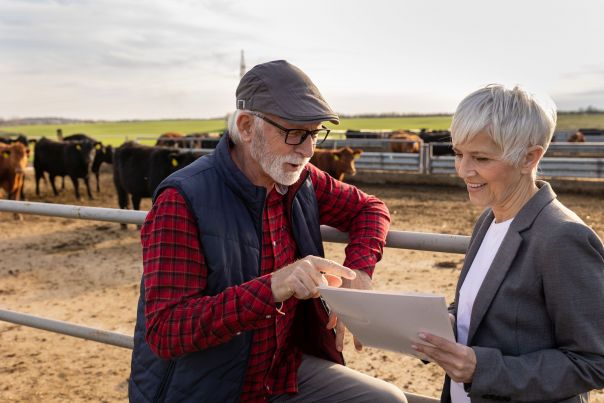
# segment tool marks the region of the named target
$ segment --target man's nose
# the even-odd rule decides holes
[[[296,151],[301,154],[306,158],[308,158],[312,157],[315,148],[315,144],[312,139],[311,136],[307,136],[307,138],[300,144],[296,146]]]

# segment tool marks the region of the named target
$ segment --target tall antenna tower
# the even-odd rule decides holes
[[[241,49],[240,67],[240,78],[242,78],[246,72],[246,69],[244,57],[244,51],[242,50]]]

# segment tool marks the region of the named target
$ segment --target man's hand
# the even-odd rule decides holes
[[[275,302],[281,302],[286,300],[293,296],[298,299],[304,299],[315,298],[320,295],[316,287],[322,284],[338,287],[342,284],[343,278],[347,281],[354,280],[356,275],[354,271],[333,261],[315,256],[308,256],[272,273],[271,282],[271,288]]]
[[[356,278],[352,280],[344,279],[343,278],[342,287],[346,288],[367,290],[372,289],[372,280],[366,272],[359,270],[353,270],[356,274]],[[336,334],[336,347],[339,352],[343,351],[344,337],[346,329],[343,323],[337,320],[337,316],[332,311],[327,326],[328,329],[333,329],[335,326]],[[361,351],[363,347],[361,342],[354,337],[353,339],[356,350]]]
[[[432,345],[418,344],[411,345],[414,349],[426,355],[434,362],[443,368],[452,380],[456,382],[469,383],[472,381],[477,363],[476,355],[473,349],[462,344],[449,341],[443,338],[427,333],[420,333],[418,337]]]

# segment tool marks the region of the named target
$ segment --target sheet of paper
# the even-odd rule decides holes
[[[320,286],[321,296],[338,317],[346,326],[364,345],[398,352],[426,360],[426,357],[412,349],[411,344],[424,343],[417,335],[423,331],[438,335],[451,341],[455,340],[444,296],[433,294],[408,293],[367,290],[358,290]]]

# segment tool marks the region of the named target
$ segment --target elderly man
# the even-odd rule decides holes
[[[139,303],[129,391],[130,401],[211,402],[256,401],[356,401],[405,402],[404,394],[392,385],[345,367],[342,355],[344,327],[328,314],[316,288],[323,283],[369,289],[374,265],[380,260],[389,224],[389,211],[381,201],[333,178],[308,163],[316,147],[330,132],[321,123],[340,121],[310,79],[301,70],[285,61],[275,61],[255,66],[241,80],[236,92],[237,110],[230,119],[228,136],[223,136],[214,153],[200,159],[164,180],[155,191],[154,204],[141,231],[144,272]],[[324,259],[320,229],[322,223],[348,232],[350,239],[343,265]]]

